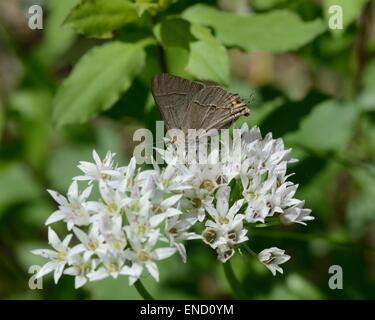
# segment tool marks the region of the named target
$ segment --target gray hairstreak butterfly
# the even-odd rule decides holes
[[[180,129],[186,134],[189,129],[203,129],[207,131],[214,129],[218,130],[228,128],[240,117],[249,115],[249,110],[247,106],[241,99],[238,94],[231,93],[219,86],[196,81],[192,81],[168,74],[164,73],[155,76],[152,80],[152,93],[166,126],[167,130],[172,129]]]

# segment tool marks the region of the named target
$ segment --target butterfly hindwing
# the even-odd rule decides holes
[[[218,86],[206,86],[194,95],[188,106],[187,111],[183,120],[183,124],[182,128],[184,132],[188,129],[198,129],[202,128],[207,130],[214,129],[220,130],[221,129],[227,128],[236,120],[241,116],[248,114],[248,110],[245,104],[240,99],[238,95],[233,94]]]

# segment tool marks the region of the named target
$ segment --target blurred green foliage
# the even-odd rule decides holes
[[[150,93],[150,79],[156,73],[165,71],[191,79],[215,81],[250,99],[251,117],[238,121],[260,126],[264,134],[271,131],[275,137],[282,137],[300,161],[291,168],[294,182],[301,184],[298,197],[306,200],[306,207],[312,208],[316,220],[304,228],[253,229],[248,232],[253,249],[275,246],[285,248],[292,258],[285,266],[283,276],[274,277],[250,256],[236,254],[232,266],[249,299],[282,299],[375,298],[375,58],[375,1],[327,0],[318,1],[294,0],[177,1],[169,0],[58,0],[36,1],[44,7],[44,30],[29,30],[26,19],[28,7],[35,2],[26,0],[1,0],[0,6],[0,298],[115,299],[140,298],[134,288],[129,288],[125,280],[107,280],[90,284],[83,289],[74,290],[72,279],[64,277],[57,287],[48,276],[44,282],[44,291],[28,289],[28,266],[43,263],[29,251],[45,245],[46,237],[45,219],[56,207],[46,192],[47,187],[65,193],[72,177],[78,173],[77,161],[90,159],[93,147],[102,154],[109,149],[117,153],[119,163],[125,164],[133,150],[132,133],[139,127],[155,128],[155,121],[160,119]],[[145,284],[157,298],[234,298],[222,269],[211,252],[199,244],[188,243],[188,264],[176,258],[161,263],[161,284],[145,279]],[[329,290],[328,285],[328,267],[334,264],[342,265],[344,272],[344,290]],[[344,30],[328,30],[329,7],[336,3],[344,9]]]

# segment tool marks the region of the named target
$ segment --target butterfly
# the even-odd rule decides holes
[[[246,103],[243,102],[238,94],[231,93],[218,85],[189,80],[165,73],[161,73],[153,77],[151,87],[152,94],[161,114],[167,129],[180,129],[186,134],[189,129],[204,129],[207,131],[214,129],[218,130],[228,128],[241,116],[248,116],[250,113]]]

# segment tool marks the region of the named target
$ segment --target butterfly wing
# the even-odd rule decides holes
[[[189,104],[182,123],[183,123],[182,128],[186,133],[188,129],[203,129],[207,130],[214,129],[220,130],[221,129],[227,128],[242,115],[249,116],[249,111],[245,103],[241,101],[240,97],[236,94],[231,93],[218,86],[206,86],[196,93],[191,100]]]
[[[164,73],[155,76],[152,80],[152,87],[151,85],[152,94],[158,107],[164,121],[167,129],[176,128],[182,128],[184,119],[190,102],[197,93],[205,87],[205,85],[201,83],[184,79],[179,77]]]

